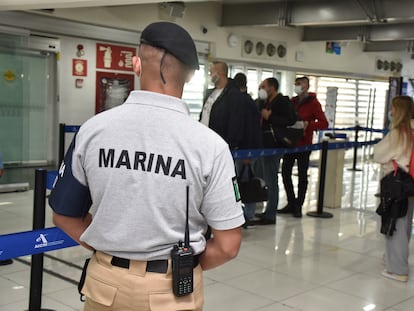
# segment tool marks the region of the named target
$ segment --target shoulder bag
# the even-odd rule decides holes
[[[297,143],[303,138],[304,134],[304,129],[292,128],[291,127],[281,128],[271,127],[271,131],[274,139],[275,141],[276,147],[285,148],[292,148],[296,147]]]
[[[263,179],[258,177],[254,175],[253,170],[250,164],[247,165],[243,165],[239,175],[238,180],[239,189],[241,197],[241,201],[244,203],[250,203],[268,201],[268,187]],[[243,180],[242,178],[244,171],[247,166],[248,172],[248,180]]]
[[[403,217],[407,214],[408,204],[408,197],[414,196],[414,180],[411,175],[400,168],[397,164],[395,160],[393,160],[394,170],[383,177],[380,182],[380,203],[376,211],[377,214],[381,216],[381,233],[386,235],[391,236],[395,230],[396,219]]]

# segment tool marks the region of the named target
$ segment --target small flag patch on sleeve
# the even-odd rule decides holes
[[[241,197],[238,185],[237,178],[235,175],[232,179],[233,185],[235,196],[236,202],[237,202],[241,201]]]

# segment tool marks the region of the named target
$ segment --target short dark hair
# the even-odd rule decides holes
[[[303,77],[299,77],[295,79],[295,82],[302,81],[308,82],[307,83],[309,86],[309,78],[305,76],[301,76]]]
[[[246,88],[247,86],[247,79],[245,74],[240,72],[241,73],[237,73],[234,77],[234,79],[233,79],[237,87],[242,88]]]
[[[277,92],[279,89],[279,82],[276,78],[272,77],[268,78],[266,80],[269,86],[270,86],[274,87]]]

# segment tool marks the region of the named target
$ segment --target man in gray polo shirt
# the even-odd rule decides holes
[[[84,246],[95,251],[91,259],[82,291],[86,297],[85,310],[201,310],[203,303],[202,271],[223,264],[237,255],[241,241],[241,226],[244,222],[231,154],[225,142],[214,132],[191,118],[187,106],[181,99],[184,83],[190,80],[195,70],[199,68],[197,54],[193,40],[185,30],[176,24],[165,22],[159,22],[148,25],[142,33],[139,55],[133,59],[134,71],[140,79],[141,91],[133,91],[124,104],[96,115],[82,125],[70,148],[60,169],[58,179],[49,201],[53,211],[55,224]],[[187,201],[190,245],[195,255],[193,263],[194,270],[193,293],[183,296],[175,296],[172,290],[171,251],[177,242],[184,239]],[[206,240],[205,235],[208,226],[212,227],[213,239]]]

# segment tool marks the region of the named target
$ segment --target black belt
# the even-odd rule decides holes
[[[146,272],[165,273],[167,272],[168,268],[168,260],[154,260],[152,261],[147,261]],[[111,264],[114,266],[120,267],[122,268],[129,269],[130,265],[130,259],[121,258],[119,257],[113,256],[111,260]],[[197,254],[194,258],[193,263],[193,267],[195,267],[198,265],[199,261],[198,255]]]

